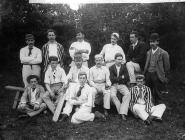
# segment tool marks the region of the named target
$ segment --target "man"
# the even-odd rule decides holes
[[[130,33],[130,37],[131,45],[129,47],[126,57],[127,61],[126,66],[127,67],[130,79],[130,83],[132,87],[136,82],[135,73],[135,72],[139,72],[143,69],[145,61],[146,52],[147,50],[146,45],[142,42],[138,40],[138,32],[134,31]]]
[[[50,66],[47,70],[45,74],[45,78],[44,80],[45,86],[47,90],[43,98],[44,101],[48,107],[51,112],[54,113],[55,109],[59,99],[60,99],[60,96],[63,96],[63,87],[66,80],[66,75],[64,70],[58,64],[58,58],[56,56],[52,56],[49,58]]]
[[[153,105],[152,100],[151,92],[150,88],[144,85],[144,75],[138,75],[136,78],[137,85],[131,88],[131,93],[130,108],[133,114],[137,117],[138,117],[143,120],[146,125],[150,125],[151,124],[153,120],[161,122],[162,120],[162,116],[166,108],[167,107],[163,104],[160,104],[155,106]]]
[[[34,36],[31,34],[26,34],[25,38],[26,40],[27,46],[21,49],[20,52],[20,60],[23,65],[22,71],[22,75],[25,88],[27,86],[28,86],[27,78],[28,76],[33,74],[36,75],[40,77],[40,70],[41,72],[40,64],[42,61],[42,55],[41,50],[34,46],[34,41],[35,43]]]
[[[108,109],[110,109],[110,89],[111,83],[109,77],[110,75],[108,67],[102,66],[103,60],[103,56],[100,54],[97,55],[95,55],[95,61],[96,65],[91,68],[90,69],[90,84],[93,88],[92,89],[95,102],[99,97],[101,94],[102,92],[103,94],[103,99],[104,113],[107,117],[108,115]]]
[[[72,123],[77,124],[84,123],[82,122],[88,121],[92,121],[96,118],[104,118],[106,117],[102,114],[98,112],[92,113],[91,112],[93,105],[93,97],[92,93],[91,88],[87,83],[87,76],[86,72],[81,71],[80,73],[79,71],[78,77],[79,83],[75,83],[75,84],[74,88],[71,88],[70,91],[70,97],[68,101],[67,100],[66,105],[63,112],[66,114],[63,114],[63,121],[65,116],[66,119],[68,117],[72,111],[72,108],[75,107],[76,107],[75,112],[72,116],[71,121]],[[67,116],[66,115],[67,113]]]
[[[131,96],[129,91],[126,85],[129,81],[129,77],[127,69],[125,65],[123,64],[122,63],[123,57],[121,53],[117,53],[115,56],[115,64],[113,65],[109,68],[110,72],[110,78],[112,85],[110,90],[111,92],[111,98],[113,102],[116,106],[117,111],[121,116],[122,120],[126,120],[126,116],[128,112],[129,104]],[[117,91],[118,91],[123,95],[122,99],[122,103],[121,104],[117,96]]]
[[[112,33],[111,36],[111,43],[109,44],[104,45],[102,51],[99,53],[104,56],[104,60],[106,65],[108,68],[114,64],[115,63],[114,58],[115,54],[117,53],[121,53],[123,56],[123,62],[121,63],[125,63],[126,62],[125,57],[125,55],[123,50],[118,44],[117,46],[117,42],[119,38],[119,34],[117,33]]]
[[[43,58],[44,68],[44,73],[47,70],[49,62],[49,57],[54,56],[58,58],[59,63],[61,67],[63,66],[63,62],[64,50],[63,46],[56,41],[55,38],[56,40],[56,35],[54,30],[53,29],[49,29],[47,32],[47,36],[49,41],[42,47]]]
[[[158,33],[152,33],[150,37],[150,44],[151,48],[147,53],[147,58],[144,70],[144,74],[146,75],[146,83],[152,90],[152,95],[154,99],[154,103],[156,104],[162,99],[160,98],[161,92],[165,86],[165,85],[168,81],[167,77],[170,70],[170,66],[169,57],[168,53],[166,51],[159,47],[159,37]]]
[[[27,78],[27,80],[29,84],[26,88],[21,98],[20,102],[18,106],[18,110],[21,112],[25,113],[30,117],[36,116],[37,115],[43,111],[46,107],[46,105],[42,100],[42,96],[43,96],[45,92],[43,87],[42,86],[38,84],[39,78],[38,76],[34,75],[29,75]]]
[[[82,31],[78,31],[76,35],[76,37],[77,41],[72,43],[69,49],[69,52],[71,57],[73,61],[72,60],[71,66],[75,65],[74,64],[74,55],[77,51],[78,52],[82,53],[83,63],[84,66],[88,67],[88,64],[89,56],[91,52],[91,46],[88,42],[84,41],[84,33]]]

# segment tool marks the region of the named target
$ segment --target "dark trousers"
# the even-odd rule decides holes
[[[146,75],[146,85],[151,88],[152,95],[153,99],[153,103],[156,105],[162,102],[164,103],[164,98],[161,92],[161,91],[166,90],[166,88],[165,90],[166,85],[160,81],[158,77],[156,72],[147,72]]]

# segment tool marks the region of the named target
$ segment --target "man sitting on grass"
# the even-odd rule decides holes
[[[152,102],[152,97],[150,88],[144,85],[144,75],[138,75],[136,78],[137,85],[131,88],[131,95],[130,108],[133,114],[137,117],[141,118],[147,126],[151,124],[153,120],[156,121],[162,122],[162,116],[166,108],[165,104],[161,104],[154,106]]]
[[[57,104],[60,98],[63,94],[63,87],[66,80],[66,75],[64,69],[59,66],[58,63],[58,58],[54,56],[50,56],[52,57],[49,57],[50,67],[49,66],[45,74],[45,78],[44,82],[47,90],[43,98],[44,101],[48,107],[50,111],[54,114],[56,107]]]
[[[42,97],[45,92],[43,87],[42,86],[38,84],[39,78],[39,77],[35,75],[32,75],[28,76],[27,80],[29,84],[26,88],[21,98],[21,100],[18,106],[18,110],[21,112],[26,113],[26,115],[21,115],[18,117],[24,117],[28,116],[32,117],[37,115],[43,111],[46,107],[46,104],[42,102]]]
[[[80,73],[79,71],[78,78],[79,82],[77,83],[74,84],[76,85],[72,88],[73,87],[69,87],[70,95],[69,99],[66,103],[63,113],[66,113],[62,116],[68,117],[65,114],[69,114],[68,115],[72,112],[73,107],[75,107],[75,112],[72,116],[71,122],[77,124],[79,124],[86,121],[92,121],[96,118],[104,118],[105,120],[105,116],[99,112],[97,110],[95,113],[91,113],[93,105],[93,97],[91,89],[92,89],[87,83],[87,76],[86,72],[82,71]],[[64,117],[63,118],[64,121]]]

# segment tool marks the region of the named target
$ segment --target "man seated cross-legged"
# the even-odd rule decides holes
[[[27,77],[27,80],[29,84],[26,88],[21,98],[21,100],[18,106],[18,110],[21,112],[26,113],[26,115],[23,115],[25,114],[18,116],[21,117],[29,116],[31,117],[35,116],[42,112],[46,107],[46,104],[42,102],[42,97],[45,92],[43,87],[42,86],[38,84],[39,78],[39,77],[35,75],[31,75]]]
[[[118,114],[120,114],[122,119],[125,120],[126,120],[126,116],[128,112],[129,104],[131,96],[129,91],[127,87],[127,83],[129,82],[129,77],[127,69],[125,65],[126,64],[122,64],[123,56],[121,53],[117,53],[115,56],[115,64],[113,65],[109,68],[110,72],[110,78],[112,85],[110,90],[111,92],[111,99],[115,105],[117,110]],[[123,96],[122,99],[122,104],[118,98],[117,93],[118,90]]]
[[[49,57],[50,66],[48,68],[45,74],[45,77],[44,82],[47,90],[43,98],[44,101],[48,107],[50,111],[54,114],[56,107],[57,104],[60,98],[60,96],[63,96],[63,90],[64,84],[66,80],[66,75],[64,69],[59,66],[58,63],[58,58],[54,56],[50,56],[52,57]]]
[[[131,88],[131,95],[130,108],[133,114],[138,117],[144,121],[146,125],[150,125],[154,119],[154,121],[162,121],[162,116],[166,108],[165,104],[159,104],[155,106],[153,105],[152,101],[152,97],[150,88],[144,85],[144,75],[138,75],[136,78],[137,85]]]

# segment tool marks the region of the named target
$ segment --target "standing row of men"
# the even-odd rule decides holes
[[[62,46],[55,41],[56,36],[54,30],[48,30],[48,36],[49,42],[43,46],[43,57],[45,77],[44,81],[47,91],[46,93],[42,94],[42,99],[51,111],[53,113],[57,112],[58,104],[64,97],[64,93],[66,94],[65,99],[67,101],[63,110],[62,120],[66,119],[72,111],[73,106],[76,106],[76,112],[73,116],[71,122],[78,123],[85,121],[92,120],[96,117],[106,118],[108,114],[108,109],[110,109],[110,101],[112,100],[115,105],[118,112],[121,116],[123,120],[126,120],[126,116],[128,111],[129,105],[133,105],[132,102],[136,105],[138,99],[143,99],[138,103],[146,106],[146,111],[149,115],[152,107],[151,100],[150,89],[145,88],[138,90],[135,85],[136,83],[136,76],[135,72],[141,72],[141,70],[144,66],[146,53],[146,45],[138,40],[138,33],[133,31],[130,35],[131,45],[126,56],[125,55],[121,47],[116,44],[119,38],[119,33],[111,33],[111,43],[104,46],[100,54],[95,56],[95,61],[96,65],[89,70],[88,65],[88,61],[91,50],[90,44],[84,41],[84,35],[81,31],[77,35],[78,41],[73,43],[70,48],[69,51],[72,58],[71,68],[67,76],[66,75],[62,67],[63,61],[63,54],[64,50]],[[160,79],[165,78],[169,68],[169,58],[168,53],[159,47],[159,37],[157,33],[153,33],[150,38],[150,44],[152,48],[147,54],[147,59],[144,71],[146,74],[146,81],[152,88],[153,97],[158,100],[157,95],[160,94],[160,87],[164,81]],[[34,39],[33,35],[26,35],[26,38],[28,45],[20,51],[20,58],[23,65],[23,80],[26,87],[27,85],[26,78],[32,74],[39,76],[40,68],[38,64],[42,62],[41,52],[38,48],[34,47]],[[94,114],[91,114],[91,110],[98,102],[99,93],[103,93],[103,104],[104,110],[103,114],[96,110]],[[160,113],[157,112],[157,116],[160,120],[165,109],[165,105],[163,105]],[[131,110],[135,110],[135,114],[142,118],[140,114],[142,106]],[[122,104],[117,96],[117,90],[123,95]],[[149,123],[152,117],[145,116],[143,120]],[[127,87],[128,82],[131,87],[131,94]],[[84,85],[88,85],[87,91],[84,89]],[[140,92],[145,95],[138,94]],[[103,67],[103,60],[105,65]],[[152,110],[155,112],[156,108]],[[137,79],[143,79],[142,77]],[[140,96],[135,96],[137,94]],[[22,102],[20,102],[21,107]]]

